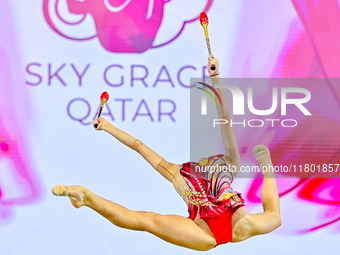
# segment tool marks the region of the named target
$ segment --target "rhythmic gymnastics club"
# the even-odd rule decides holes
[[[209,23],[208,17],[206,13],[204,12],[203,11],[200,15],[200,22],[204,29],[206,40],[208,50],[209,54],[210,57],[211,54],[211,50],[209,38],[207,27]],[[215,65],[212,65],[210,69],[214,71],[216,69]]]
[[[99,110],[98,117],[97,117],[98,119],[101,115],[105,102],[107,102],[109,98],[109,94],[107,92],[103,92],[101,95],[100,99],[102,103],[101,102],[100,112]],[[98,126],[97,122],[95,125],[94,123],[94,128],[97,128]]]

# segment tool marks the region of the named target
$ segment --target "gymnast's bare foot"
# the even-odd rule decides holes
[[[270,151],[269,150],[266,146],[262,145],[256,145],[258,146],[254,147],[253,151],[255,155],[258,162],[259,166],[265,166],[272,165],[272,163],[270,155]]]
[[[79,208],[82,206],[86,205],[87,197],[88,190],[86,188],[79,186],[71,186],[57,185],[53,187],[52,192],[54,195],[59,196],[69,196],[72,204],[75,208]]]

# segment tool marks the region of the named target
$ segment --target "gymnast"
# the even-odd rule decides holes
[[[232,242],[240,242],[257,235],[266,234],[281,226],[280,205],[274,170],[264,172],[263,183],[261,191],[261,199],[264,212],[256,214],[248,214],[244,206],[244,201],[240,193],[235,192],[230,186],[240,168],[240,156],[237,142],[232,128],[227,124],[221,126],[222,137],[226,153],[200,159],[198,163],[190,162],[180,165],[169,163],[139,140],[123,131],[118,129],[103,118],[98,118],[93,123],[98,125],[97,130],[104,130],[113,136],[122,143],[136,151],[143,157],[166,179],[172,183],[175,189],[182,197],[188,206],[189,218],[176,215],[161,215],[153,212],[133,211],[98,196],[86,188],[79,186],[73,186],[55,185],[52,190],[53,194],[59,196],[69,196],[74,207],[88,206],[106,218],[116,226],[133,230],[146,231],[170,243],[195,250],[204,251],[209,250],[221,244]],[[260,167],[269,169],[272,164],[269,149],[263,145],[257,145],[253,151]],[[225,119],[230,120],[231,116],[223,89],[215,88],[223,103],[217,105],[219,119]],[[220,79],[218,75],[219,61],[210,54],[208,68],[213,84],[220,84]],[[209,166],[215,171],[197,171],[196,166],[201,167]],[[213,64],[216,67],[214,71],[210,68]],[[232,171],[231,165],[236,172]]]

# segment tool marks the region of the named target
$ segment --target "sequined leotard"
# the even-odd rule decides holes
[[[223,153],[206,158],[201,158],[200,163],[191,162],[183,163],[180,172],[189,187],[183,192],[182,197],[188,201],[189,218],[194,220],[197,215],[206,222],[214,236],[218,245],[232,241],[232,216],[236,210],[244,205],[244,201],[240,193],[234,192],[230,186],[234,178],[234,174],[223,157]]]

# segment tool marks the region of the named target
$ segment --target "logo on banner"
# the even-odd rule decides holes
[[[43,0],[43,10],[45,19],[51,29],[59,35],[70,40],[81,41],[90,40],[97,37],[104,48],[110,52],[123,53],[141,53],[151,48],[157,48],[169,44],[178,38],[184,30],[186,24],[193,22],[199,19],[199,13],[192,19],[182,22],[182,26],[177,34],[167,41],[158,45],[154,45],[155,38],[163,21],[164,11],[167,3],[174,0],[65,0],[61,1],[57,0]],[[95,24],[95,30],[93,34],[86,37],[78,37],[66,34],[60,27],[63,27],[65,31],[70,29],[71,27],[80,26],[87,21],[87,15],[91,15]],[[83,15],[78,21],[68,21],[66,16],[71,14]],[[213,0],[207,0],[203,11],[207,12],[211,7]],[[62,24],[57,27],[56,22]]]

